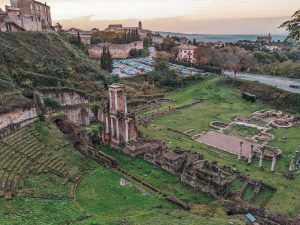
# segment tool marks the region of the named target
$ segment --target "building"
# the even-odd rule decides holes
[[[263,43],[271,43],[272,42],[272,38],[270,32],[268,36],[258,36],[256,42]]]
[[[197,48],[196,46],[190,45],[181,45],[180,47],[179,45],[178,51],[177,60],[182,61],[187,61],[193,63],[197,62],[196,61],[195,55],[195,51]]]
[[[162,44],[164,42],[164,38],[162,36],[158,35],[152,35],[151,37],[153,45],[154,44]]]
[[[111,24],[104,30],[107,31],[119,33],[121,33],[133,31],[137,31],[141,38],[143,38],[149,35],[151,32],[152,31],[143,29],[142,23],[140,20],[137,27],[123,27],[123,25],[121,24]]]
[[[50,8],[47,3],[43,3],[33,0],[10,0],[10,6],[5,6],[5,11],[0,10],[0,31],[16,32],[21,30],[28,31],[54,31],[52,26],[52,22]]]
[[[91,44],[91,40],[92,34],[100,30],[97,30],[99,29],[93,28],[93,29],[89,31],[85,31],[80,29],[75,28],[71,28],[67,30],[66,29],[66,33],[70,36],[78,36],[78,34],[79,34],[81,41],[84,45],[89,45]]]

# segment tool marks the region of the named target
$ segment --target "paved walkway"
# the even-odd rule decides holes
[[[230,153],[235,155],[239,155],[240,149],[240,144],[241,140],[243,143],[243,147],[242,156],[248,158],[249,155],[251,151],[251,145],[254,145],[254,151],[259,149],[261,147],[259,144],[248,141],[238,137],[224,134],[219,132],[214,131],[210,131],[208,132],[195,138],[194,140],[198,142]]]
[[[247,73],[237,73],[236,78],[246,80],[254,81],[258,81],[261,83],[276,87],[293,93],[300,93],[300,88],[299,89],[291,88],[290,85],[298,85],[300,86],[300,79],[287,78],[283,77],[274,76],[268,75],[263,75]],[[224,75],[231,77],[235,77],[233,72],[229,71],[225,71]]]

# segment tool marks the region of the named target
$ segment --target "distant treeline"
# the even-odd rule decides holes
[[[222,69],[217,67],[208,66],[195,64],[192,64],[192,67],[197,69],[204,70],[206,72],[218,74],[221,74],[222,73]],[[171,63],[181,65],[187,67],[191,67],[191,63],[190,62],[174,60],[175,59],[171,59],[170,62]]]

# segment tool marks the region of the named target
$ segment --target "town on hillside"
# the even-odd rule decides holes
[[[240,40],[235,41],[226,35],[207,35],[205,41],[202,34],[174,33],[168,30],[153,31],[148,20],[137,19],[134,27],[119,23],[107,23],[106,28],[85,30],[80,26],[64,27],[64,19],[56,19],[50,4],[32,0],[10,0],[10,4],[0,10],[0,225],[37,224],[137,225],[141,224],[158,225],[174,224],[181,225],[203,224],[208,225],[300,225],[300,219],[300,45],[300,10],[295,12],[290,19],[277,25],[287,30],[283,38],[269,32],[266,26],[265,35],[241,35]],[[61,2],[74,7],[81,0]]]

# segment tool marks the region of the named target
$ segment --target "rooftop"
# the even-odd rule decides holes
[[[187,44],[179,46],[179,50],[193,50],[197,49],[197,47],[193,45],[188,45]]]

